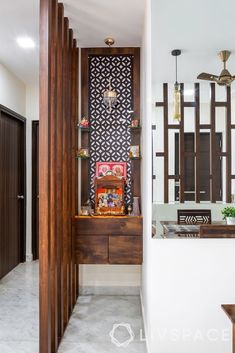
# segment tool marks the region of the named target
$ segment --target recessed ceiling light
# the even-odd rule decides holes
[[[29,37],[18,37],[17,40],[18,45],[23,48],[25,49],[34,48],[35,48],[35,42]]]

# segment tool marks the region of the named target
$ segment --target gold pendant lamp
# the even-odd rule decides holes
[[[175,58],[176,78],[174,86],[173,106],[173,119],[176,121],[180,122],[181,120],[181,92],[180,85],[178,82],[178,66],[177,59],[180,54],[181,56],[181,50],[177,49],[176,49],[171,52],[171,53]]]

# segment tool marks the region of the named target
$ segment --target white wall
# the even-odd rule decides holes
[[[142,161],[141,182],[142,198],[143,228],[143,254],[142,277],[142,286],[141,293],[145,328],[145,332],[147,339],[147,344],[150,353],[150,349],[151,325],[152,327],[151,318],[151,312],[153,309],[152,297],[151,293],[152,289],[152,277],[151,268],[152,264],[151,255],[151,226],[152,218],[151,205],[152,201],[151,196],[152,161],[151,157],[152,153],[151,138],[152,133],[151,128],[152,93],[151,90],[151,1],[147,0],[146,4],[145,23],[142,44],[141,57],[141,98],[142,134]]]
[[[26,143],[27,147],[26,151],[27,171],[26,177],[27,183],[26,181],[27,189],[27,198],[26,221],[26,257],[29,262],[32,258],[32,120],[39,120],[39,84],[34,85],[27,85],[26,90],[26,115],[27,119],[26,126]]]
[[[39,89],[38,85],[29,85],[27,86],[5,67],[0,64],[0,103],[26,118],[26,189],[27,196],[26,201],[26,256],[27,260],[31,260],[32,256],[31,243],[32,234],[31,229],[31,202],[32,194],[31,189],[32,185],[31,180],[32,166],[32,120],[39,120]]]
[[[24,83],[20,80],[4,66],[0,63],[0,104],[3,105],[19,114],[25,117],[26,109],[26,88]]]

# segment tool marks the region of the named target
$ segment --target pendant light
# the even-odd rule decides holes
[[[103,99],[104,103],[109,110],[110,114],[112,110],[112,107],[116,105],[117,101],[117,93],[116,91],[112,89],[111,82],[111,77],[109,78],[109,82],[108,89],[104,92],[103,97]],[[104,41],[106,45],[110,48],[113,44],[114,46],[115,41],[113,38],[109,37],[106,37]]]
[[[176,78],[174,86],[174,91],[173,110],[173,119],[179,122],[181,121],[181,92],[180,85],[178,82],[178,72],[177,59],[180,54],[181,56],[181,50],[177,49],[176,49],[171,52],[171,55],[175,57],[176,73]]]

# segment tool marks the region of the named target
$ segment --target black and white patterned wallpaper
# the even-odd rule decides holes
[[[89,61],[89,114],[91,126],[90,149],[90,197],[93,201],[95,195],[94,186],[94,180],[96,168],[96,162],[127,162],[127,178],[131,181],[131,164],[128,158],[131,142],[131,135],[128,126],[130,125],[132,115],[130,112],[133,108],[133,55],[121,55],[115,56],[111,56],[90,56]],[[117,104],[113,107],[111,113],[105,105],[103,101],[103,94],[108,88],[110,77],[112,87],[117,93]],[[129,181],[126,188],[126,203],[130,204],[132,199],[131,190],[131,184]]]

